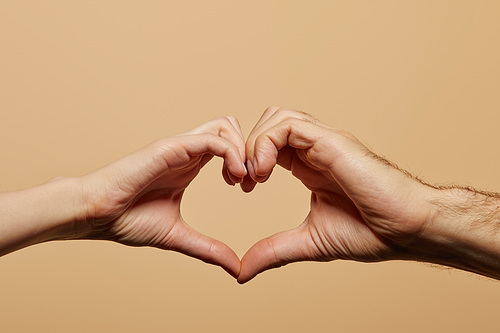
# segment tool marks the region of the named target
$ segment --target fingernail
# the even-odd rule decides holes
[[[251,161],[249,160],[247,160],[247,166],[249,174],[252,178],[255,176],[254,169],[254,167]]]
[[[245,171],[245,175],[248,174],[248,171],[245,165],[246,164],[242,162],[243,167]]]
[[[254,156],[253,160],[252,165],[255,175],[256,175],[256,173],[258,166],[257,160],[255,156]]]

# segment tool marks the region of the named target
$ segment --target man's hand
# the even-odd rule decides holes
[[[367,262],[407,258],[405,247],[419,237],[433,213],[429,201],[434,195],[435,189],[423,184],[372,153],[351,134],[329,128],[305,113],[279,108],[268,108],[249,136],[246,145],[247,168],[249,173],[242,184],[243,191],[251,191],[256,183],[266,181],[277,164],[292,172],[311,192],[311,210],[301,225],[295,229],[279,233],[258,242],[244,255],[238,282],[245,283],[262,271],[298,261],[328,261],[336,259],[348,259]]]
[[[201,234],[187,225],[181,216],[180,205],[184,191],[200,170],[214,155],[224,158],[223,176],[226,182],[231,185],[241,182],[246,173],[244,165],[245,149],[243,137],[237,119],[230,117],[223,117],[212,121],[183,134],[159,140],[148,146],[105,167],[81,178],[86,215],[85,223],[78,225],[77,237],[81,238],[113,240],[127,245],[138,246],[149,246],[180,252],[212,264],[219,265],[236,278],[240,269],[240,261],[236,254],[225,244]]]

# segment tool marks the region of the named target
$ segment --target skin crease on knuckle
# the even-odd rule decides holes
[[[279,120],[284,121],[288,119],[298,119],[312,123],[320,123],[313,116],[309,114],[302,111],[299,111],[286,108],[281,108],[280,106],[275,112],[272,117],[277,117]]]
[[[297,133],[298,131],[293,129],[300,128],[304,125],[304,120],[289,116],[289,114],[286,114],[284,119],[274,126],[259,134],[255,139],[253,146],[253,157],[252,162],[260,183],[269,175],[277,161],[279,150],[288,145],[294,146],[296,148],[303,149],[311,147],[312,143],[305,136],[300,144],[295,143],[290,140],[291,137],[303,137]],[[310,124],[306,119],[305,123]]]

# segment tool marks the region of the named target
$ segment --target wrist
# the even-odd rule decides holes
[[[80,238],[80,234],[86,230],[86,213],[84,201],[82,193],[82,184],[80,178],[58,178],[36,187],[26,190],[25,195],[31,198],[31,209],[39,215],[38,224],[43,238],[39,241],[66,240]]]
[[[42,187],[48,187],[44,190],[51,195],[49,195],[50,202],[47,202],[47,206],[57,210],[50,214],[53,218],[51,222],[49,222],[53,229],[48,240],[61,240],[78,239],[88,232],[87,213],[87,209],[83,192],[82,178],[72,177],[70,178],[60,178],[42,185]]]
[[[495,278],[500,278],[500,234],[497,230],[500,226],[500,201],[498,196],[462,188],[450,188],[446,189],[434,189],[434,195],[428,200],[432,213],[424,228],[412,246],[410,259],[444,265],[470,271]]]
[[[85,220],[82,202],[80,181],[76,178],[62,178],[28,189],[0,194],[0,210],[2,214],[0,226],[0,233],[2,237],[0,241],[0,256],[5,254],[35,244],[53,240],[70,239],[75,239]]]

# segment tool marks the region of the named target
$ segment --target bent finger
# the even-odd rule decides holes
[[[279,160],[279,155],[288,155],[280,160],[290,160],[283,166],[287,167],[291,163],[291,159],[295,150],[307,150],[313,147],[318,139],[318,127],[310,122],[295,118],[289,118],[277,124],[258,135],[254,141],[252,167],[253,172],[249,171],[253,179],[257,181],[262,182],[270,173]],[[293,150],[288,149],[281,151],[282,149],[290,146]]]
[[[222,116],[224,117],[219,117],[205,123],[183,134],[207,134],[207,133],[216,135],[229,141],[237,147],[241,157],[241,161],[245,161],[245,143],[238,120],[234,117],[230,116]]]
[[[288,119],[296,119],[313,123],[319,123],[315,118],[305,112],[292,110],[290,109],[279,107],[268,107],[265,111],[255,126],[252,130],[249,135],[246,143],[246,147],[247,159],[253,160],[253,149],[256,138],[261,134],[271,128],[284,121]]]
[[[167,164],[171,161],[178,161],[179,166],[184,166],[187,162],[188,164],[191,156],[200,156],[206,154],[211,154],[223,158],[229,172],[238,178],[243,178],[247,173],[241,158],[238,148],[231,142],[216,135],[206,133],[208,134],[188,135],[175,138],[177,142],[169,142],[168,145],[172,149],[164,149],[164,157]],[[170,162],[171,167],[177,166]]]

